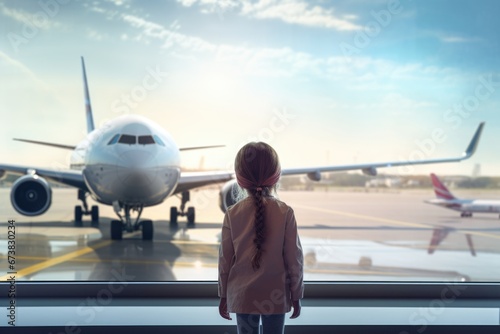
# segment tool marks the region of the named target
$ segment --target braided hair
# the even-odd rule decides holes
[[[269,195],[272,190],[276,190],[276,185],[281,175],[281,168],[277,154],[271,146],[262,142],[252,142],[245,145],[238,153],[235,160],[235,168],[237,183],[252,197],[255,208],[255,216],[254,221],[255,237],[253,241],[255,246],[255,252],[252,258],[252,266],[254,270],[259,270],[261,259],[264,251],[263,247],[265,240],[265,208],[264,197]]]

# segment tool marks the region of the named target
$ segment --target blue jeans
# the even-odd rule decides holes
[[[238,334],[259,334],[259,323],[261,318],[262,321],[263,334],[284,334],[284,328],[285,314],[259,315],[261,314],[240,314],[236,314]]]

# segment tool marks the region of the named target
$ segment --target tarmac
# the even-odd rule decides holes
[[[496,214],[476,214],[470,218],[461,218],[459,213],[422,202],[434,196],[433,190],[383,189],[367,191],[363,189],[325,188],[317,191],[279,191],[279,198],[294,208],[305,258],[305,280],[318,281],[499,281],[500,275],[500,220]],[[91,227],[89,216],[84,216],[83,227],[74,227],[73,208],[79,203],[75,189],[53,188],[52,206],[45,214],[35,217],[26,217],[17,213],[10,204],[10,188],[0,188],[0,280],[6,280],[11,272],[15,272],[17,280],[107,281],[112,280],[141,281],[213,281],[217,280],[218,249],[223,215],[218,206],[218,189],[213,187],[192,191],[190,205],[196,206],[196,228],[187,228],[185,220],[180,216],[178,230],[169,229],[169,207],[181,204],[175,196],[160,205],[144,209],[142,219],[152,219],[154,223],[154,237],[152,241],[143,241],[141,231],[124,234],[123,240],[110,240],[110,221],[116,217],[111,207],[100,204],[100,219],[98,227]],[[457,194],[461,197],[488,199],[500,199],[500,192],[477,191]],[[15,237],[11,234],[10,240],[15,240],[15,254],[9,258],[8,229],[15,225]]]

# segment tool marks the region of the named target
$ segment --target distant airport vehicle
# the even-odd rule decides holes
[[[461,217],[471,217],[473,213],[493,213],[500,214],[500,200],[489,200],[467,199],[460,199],[454,196],[442,182],[438,178],[434,173],[430,174],[434,189],[437,198],[424,201],[427,203],[437,205],[446,208],[461,212]]]
[[[112,206],[120,219],[111,221],[111,239],[121,239],[123,231],[131,232],[142,228],[142,238],[150,241],[153,237],[153,224],[151,220],[139,220],[144,207],[158,205],[171,195],[179,194],[181,199],[180,208],[170,207],[170,224],[173,228],[177,227],[178,215],[187,216],[188,227],[193,227],[195,222],[195,207],[185,207],[190,198],[189,191],[202,186],[225,182],[220,192],[220,206],[223,211],[236,202],[232,195],[237,185],[232,171],[221,171],[181,172],[180,151],[209,148],[218,146],[206,146],[179,148],[167,132],[149,119],[135,115],[123,115],[108,122],[99,129],[95,129],[92,112],[84,60],[82,56],[82,65],[88,136],[82,142],[74,146],[22,139],[15,140],[72,150],[70,169],[64,170],[13,165],[0,164],[0,177],[9,173],[23,175],[13,183],[10,196],[12,205],[16,211],[25,216],[36,216],[45,213],[51,205],[51,188],[46,179],[74,187],[78,189],[78,198],[83,204],[74,207],[74,219],[77,226],[82,225],[82,215],[91,215],[92,223],[96,225],[99,221],[99,209],[94,205],[89,209],[87,198],[89,194],[97,202]],[[437,163],[456,162],[470,158],[476,150],[484,123],[480,123],[464,154],[460,157],[414,161],[404,161],[287,169],[282,169],[282,175],[306,174],[312,181],[320,181],[322,172],[356,170],[360,170],[369,175],[376,175],[378,168]],[[137,218],[132,222],[131,211],[137,212]]]

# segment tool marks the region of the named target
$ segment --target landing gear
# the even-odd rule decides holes
[[[80,206],[75,206],[74,214],[75,226],[82,226],[82,214],[83,216],[82,207]]]
[[[143,240],[153,240],[153,222],[149,220],[140,221],[140,217],[142,213],[143,206],[138,206],[124,205],[114,202],[113,206],[116,213],[120,218],[120,220],[113,220],[111,223],[111,240],[121,240],[123,235],[123,231],[129,232],[133,232],[138,230],[142,228],[142,236]],[[132,223],[131,210],[137,211],[138,213],[137,217],[134,223]],[[124,212],[124,218],[120,214],[121,210],[125,211]]]
[[[180,211],[175,207],[170,207],[170,228],[175,230],[178,226],[178,216],[187,216],[188,225],[187,223],[188,228],[195,228],[195,207],[188,207],[186,213],[185,208],[186,204],[190,199],[190,195],[189,191],[183,191],[181,195],[181,202]]]
[[[177,220],[178,216],[178,212],[177,207],[171,207],[170,210],[170,228],[172,229],[176,229],[178,225]]]
[[[74,212],[74,216],[75,226],[83,226],[82,219],[82,215],[91,215],[91,222],[92,226],[97,227],[99,223],[99,209],[97,205],[93,205],[89,211],[87,200],[88,192],[80,189],[78,191],[78,199],[82,201],[82,206],[79,205],[75,206]]]
[[[194,227],[195,225],[195,208],[193,207],[188,207],[187,214],[188,227]]]
[[[142,234],[143,240],[152,240],[153,236],[153,224],[151,220],[146,220],[142,222]]]
[[[94,205],[93,205],[91,209],[91,222],[93,226],[97,226],[99,223],[99,210],[98,206]]]
[[[472,217],[472,212],[462,212],[461,215],[461,217]]]
[[[120,240],[122,239],[123,225],[121,221],[116,220],[112,220],[111,223],[111,239],[114,240]]]

